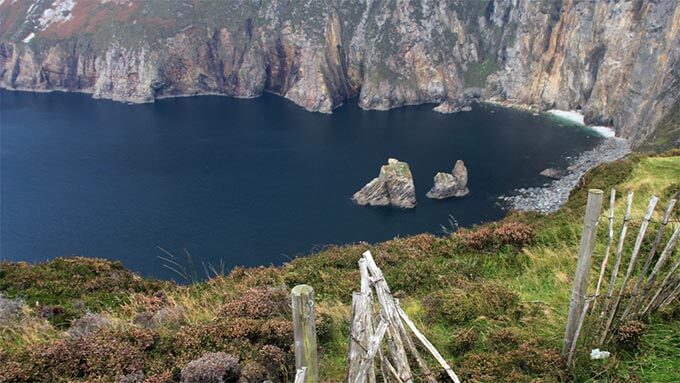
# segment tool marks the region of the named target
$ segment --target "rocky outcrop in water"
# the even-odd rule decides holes
[[[382,206],[390,205],[401,208],[412,208],[416,206],[416,200],[415,189],[412,175],[409,166],[406,162],[401,162],[396,159],[390,158],[387,164],[382,166],[378,177],[373,179],[360,190],[354,194],[352,200],[359,205]]]
[[[362,108],[383,110],[409,104],[438,103],[437,111],[452,112],[469,109],[468,89],[479,89],[483,99],[536,106],[542,109],[583,109],[587,123],[616,126],[617,135],[637,143],[647,137],[680,96],[680,3],[674,0],[645,1],[501,0],[476,1],[400,0],[255,1],[129,0],[101,1],[66,0],[6,1],[0,1],[0,87],[43,91],[62,90],[92,93],[94,97],[135,102],[149,102],[158,98],[199,94],[220,94],[238,97],[255,97],[267,91],[281,95],[309,110],[326,112],[355,96]]]
[[[542,176],[555,179],[558,179],[562,177],[564,173],[562,170],[554,168],[547,168],[540,172]]]
[[[427,192],[426,197],[434,199],[444,199],[454,197],[463,197],[470,193],[468,187],[467,189],[468,172],[462,160],[458,160],[455,165],[451,173],[438,172],[434,178],[434,185],[431,190]]]

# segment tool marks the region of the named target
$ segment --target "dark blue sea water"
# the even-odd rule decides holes
[[[448,115],[433,113],[431,105],[406,107],[386,112],[360,110],[353,101],[336,109],[332,115],[309,113],[283,99],[269,94],[251,101],[212,96],[161,100],[153,104],[134,105],[91,99],[89,95],[56,93],[46,94],[1,91],[0,102],[0,259],[38,261],[71,254],[116,259],[142,274],[168,278],[173,274],[162,266],[160,246],[179,255],[187,248],[197,264],[254,265],[280,264],[296,256],[304,255],[323,245],[363,241],[374,242],[421,232],[439,233],[451,214],[463,227],[500,218],[506,213],[496,198],[516,188],[539,185],[547,181],[538,174],[546,167],[566,165],[565,158],[591,148],[601,140],[584,128],[561,126],[553,119],[486,105],[475,106],[471,112]],[[415,178],[419,206],[412,210],[354,206],[349,197],[371,179],[390,156],[409,162]],[[457,159],[463,159],[468,167],[470,195],[463,199],[436,201],[425,198],[435,172],[450,170]]]

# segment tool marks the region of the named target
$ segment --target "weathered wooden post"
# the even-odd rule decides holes
[[[614,229],[613,225],[614,223],[614,216],[616,193],[616,189],[611,189],[610,196],[609,219],[608,242],[606,247],[605,254],[600,269],[600,271],[592,304],[591,314],[595,312],[598,297],[599,299],[600,290],[606,269],[607,264],[610,257],[611,247],[613,243]]]
[[[602,206],[603,195],[603,191],[596,189],[591,189],[588,193],[586,212],[584,220],[584,226],[579,246],[578,259],[574,279],[571,299],[564,340],[563,353],[565,355],[571,350],[573,341],[576,342],[575,335],[585,304],[586,296],[588,287],[589,275],[592,263],[592,254],[594,249],[596,232]]]
[[[318,369],[317,348],[317,341],[316,337],[314,291],[312,287],[307,285],[297,285],[292,290],[291,294],[293,317],[295,349],[296,369],[306,368],[304,378],[304,383],[319,383]]]

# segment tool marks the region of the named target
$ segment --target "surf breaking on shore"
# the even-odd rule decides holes
[[[585,117],[580,111],[574,110],[567,111],[552,109],[547,111],[547,113],[558,118],[563,120],[567,120],[576,124],[582,126],[595,132],[599,135],[606,138],[611,138],[615,137],[615,131],[611,127],[605,126],[593,126],[585,124]]]
[[[522,211],[530,211],[548,213],[556,211],[567,201],[571,191],[575,188],[583,175],[591,169],[601,164],[615,161],[630,153],[630,145],[627,140],[620,138],[610,138],[603,141],[593,149],[583,153],[571,161],[567,168],[564,176],[540,187],[523,188],[515,190],[516,194],[509,196],[502,196],[498,198],[508,204],[511,209]]]

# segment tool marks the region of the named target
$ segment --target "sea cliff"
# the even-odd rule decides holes
[[[131,102],[151,102],[157,98],[201,94],[219,94],[237,97],[255,97],[266,91],[277,93],[309,110],[329,113],[348,98],[356,97],[362,108],[382,110],[412,104],[439,103],[443,112],[467,100],[471,89],[483,99],[505,101],[547,109],[582,109],[588,123],[615,126],[618,135],[638,144],[646,139],[679,99],[680,5],[674,0],[602,2],[563,0],[526,1],[506,0],[441,2],[432,0],[417,2],[405,0],[249,1],[100,1],[66,0],[4,1],[0,2],[0,88],[42,91],[57,90],[87,92],[96,97]]]

